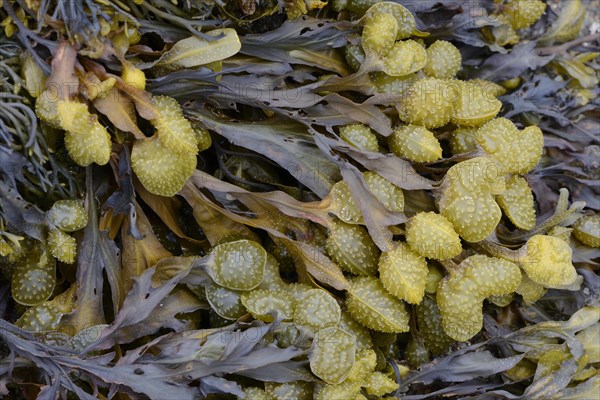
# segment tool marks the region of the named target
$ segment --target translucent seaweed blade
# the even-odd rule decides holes
[[[336,327],[320,330],[314,340],[309,358],[312,372],[328,383],[333,384],[338,384],[344,381],[355,361],[356,345],[356,339],[350,334]]]
[[[184,39],[176,43],[168,52],[164,53],[158,61],[156,65],[161,67],[165,67],[170,69],[189,68],[207,64],[225,59],[237,53],[241,49],[241,44],[235,30],[228,28],[223,29],[217,29],[210,32],[209,35],[218,37],[214,41],[210,41],[194,36]]]

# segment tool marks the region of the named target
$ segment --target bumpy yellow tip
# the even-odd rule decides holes
[[[338,384],[344,381],[355,362],[356,344],[356,339],[350,334],[338,328],[335,327],[319,330],[315,336],[309,356],[310,367],[312,372],[326,382],[332,384]]]
[[[347,296],[346,303],[348,311],[354,319],[368,328],[378,331],[392,333],[407,332],[409,328],[408,324],[409,316],[402,302],[387,292],[380,280],[374,277],[359,277],[353,279]]]
[[[159,111],[159,116],[151,121],[155,127],[162,144],[171,151],[178,153],[190,153],[195,155],[198,151],[198,146],[197,137],[189,121],[184,117],[179,104],[174,98],[167,96],[154,96],[153,101]]]
[[[442,149],[439,142],[431,131],[421,126],[412,125],[408,125],[397,128],[394,132],[388,139],[388,145],[391,151],[398,156],[403,157],[416,162],[430,162],[440,159],[442,155]]]
[[[427,50],[427,62],[423,70],[429,76],[434,78],[445,79],[453,78],[460,69],[462,62],[462,58],[458,49],[452,43],[442,40],[436,40]]]
[[[86,211],[81,202],[77,200],[58,200],[53,205],[47,214],[48,221],[55,226],[63,231],[70,232],[76,231],[84,228],[87,224],[88,220]]]
[[[574,226],[574,230],[573,232],[576,238],[586,245],[592,247],[596,248],[600,247],[600,215],[597,214],[585,216],[578,220]]]
[[[216,284],[208,284],[204,286],[204,294],[213,311],[221,317],[230,320],[236,320],[247,313],[245,308],[241,301],[241,292],[222,287]]]
[[[427,52],[419,43],[413,40],[402,41],[396,42],[385,57],[384,64],[384,70],[388,75],[395,76],[405,76],[416,72],[422,69],[427,64]]]
[[[443,216],[451,221],[457,233],[465,240],[469,242],[478,242],[484,239],[494,231],[500,220],[502,214],[500,208],[492,196],[487,193],[465,192],[450,196],[440,204],[440,210]]]
[[[443,260],[457,256],[462,252],[462,248],[459,235],[456,232],[452,224],[448,219],[441,215],[433,212],[427,212],[418,214],[409,221],[407,225],[406,236],[407,241],[413,250],[425,257]]]
[[[334,214],[344,222],[352,224],[359,224],[362,220],[362,213],[359,208],[354,199],[347,183],[343,180],[334,184],[329,194],[331,198],[331,209]]]
[[[526,255],[520,264],[531,280],[548,288],[556,288],[567,287],[576,282],[578,275],[572,263],[572,250],[569,244],[559,238],[545,235],[535,235],[527,241],[526,248]]]
[[[392,15],[388,13],[380,13],[366,20],[362,35],[362,46],[366,54],[373,53],[380,57],[382,57],[389,53],[394,45],[398,29],[398,24],[396,18]]]
[[[512,293],[519,285],[521,281],[521,272],[517,265],[505,260],[479,255],[475,255],[466,259],[460,264],[459,269],[445,278],[440,284],[437,294],[437,302],[442,316],[443,328],[447,335],[456,340],[463,341],[469,340],[481,330],[483,321],[482,306],[484,298],[494,295],[502,295]]]
[[[416,304],[420,303],[424,295],[427,279],[428,269],[427,264],[424,258],[417,254],[405,243],[400,243],[391,251],[382,253],[379,262],[380,279],[386,289],[393,295],[412,304]]]
[[[61,319],[63,315],[72,312],[76,304],[76,300],[75,291],[76,287],[74,284],[66,291],[58,295],[51,300],[43,302],[42,304],[29,308],[14,324],[27,331],[40,332],[47,332],[59,329]]]
[[[368,187],[372,194],[384,205],[387,210],[394,212],[401,212],[404,208],[404,195],[402,189],[384,178],[376,172],[371,171],[363,172],[363,176]]]
[[[257,289],[249,292],[244,292],[241,296],[241,301],[248,311],[252,314],[254,318],[261,320],[265,322],[270,322],[274,321],[274,314],[276,313],[278,318],[288,321],[292,320],[296,303],[294,297],[288,293],[281,290],[270,291]]]
[[[378,151],[379,146],[378,145],[377,138],[368,126],[361,124],[350,124],[352,125],[347,125],[340,128],[340,137],[346,142],[361,150],[374,152]]]
[[[398,387],[397,382],[381,372],[375,371],[369,376],[367,381],[364,386],[366,390],[369,395],[382,396],[388,393],[395,391]]]
[[[399,116],[401,120],[411,124],[424,126],[428,129],[441,127],[447,124],[451,119],[454,113],[455,104],[459,98],[459,86],[450,81],[433,78],[426,78],[416,82],[407,92],[405,97],[399,105]]]
[[[452,118],[452,122],[460,126],[478,126],[488,121],[497,115],[502,107],[502,102],[494,97],[490,92],[486,91],[484,86],[470,82],[464,82],[460,81],[460,95]]]
[[[319,400],[361,400],[366,399],[361,393],[361,384],[356,382],[348,382],[344,381],[343,383],[336,385],[327,384],[315,391],[314,397],[310,397],[310,399]]]
[[[544,13],[547,5],[542,1],[538,0],[513,0],[504,6],[503,15],[506,17],[513,29],[522,29],[530,26],[536,22]]]
[[[505,118],[496,118],[486,123],[477,130],[475,134],[475,138],[478,143],[488,154],[502,165],[506,173],[520,174],[524,174],[532,170],[538,163],[541,158],[543,147],[543,132],[536,126],[530,126],[521,131],[509,120]]]
[[[376,272],[379,253],[378,249],[364,227],[357,225],[351,225],[341,222],[336,222],[331,225],[330,232],[325,244],[325,248],[328,254],[336,263],[349,272],[358,275],[372,275]]]
[[[236,290],[250,290],[256,288],[262,281],[264,277],[264,271],[267,260],[267,253],[261,245],[253,241],[247,240],[236,240],[238,241],[227,242],[219,244],[212,249],[210,254],[214,256],[214,264],[209,269],[209,273],[215,282],[220,285],[229,289]]]
[[[28,306],[34,306],[40,304],[46,300],[52,295],[56,282],[55,268],[56,262],[42,245],[36,245],[29,248],[22,258],[16,261],[11,280],[11,292],[13,297],[17,303]]]
[[[211,147],[212,141],[212,140],[208,130],[200,128],[193,128],[196,136],[196,140],[198,149],[199,152],[206,150]]]
[[[445,179],[449,182],[449,187],[458,191],[473,192],[487,192],[494,195],[502,194],[506,189],[506,184],[504,171],[501,165],[494,160],[487,157],[476,157],[459,163],[453,166],[449,169]]]
[[[363,384],[368,377],[375,369],[377,365],[377,355],[374,350],[370,349],[363,349],[357,352],[356,359],[355,363],[346,379],[346,382],[353,382]]]
[[[94,114],[90,114],[85,104],[77,102],[65,101],[58,101],[57,106],[61,129],[66,130],[65,137],[65,145],[71,158],[78,164],[82,166],[86,166],[95,163],[99,165],[103,165],[107,164],[110,158],[111,146],[111,138],[105,127],[98,121],[98,117]]]
[[[394,212],[399,212],[403,211],[404,205],[404,195],[401,188],[393,184],[375,172],[368,171],[363,173],[364,180],[372,194],[384,205],[387,210]],[[362,223],[363,219],[361,210],[356,203],[346,182],[340,181],[334,185],[330,193],[332,201],[330,208],[332,212],[338,216],[342,221],[352,224]]]
[[[146,189],[154,194],[167,197],[174,196],[191,176],[196,167],[196,158],[195,153],[177,153],[169,149],[161,142],[160,138],[155,138],[138,140],[134,143],[131,156],[132,168]]]
[[[496,199],[506,215],[516,227],[526,230],[530,230],[534,228],[536,223],[536,215],[533,194],[526,180],[519,176],[512,176],[507,180],[506,187],[506,191]]]
[[[295,310],[293,319],[294,323],[305,326],[316,331],[337,326],[341,316],[341,310],[335,298],[325,290],[317,289],[312,289],[307,292],[297,304]]]
[[[85,127],[87,126],[90,115],[86,104],[73,101],[65,101],[61,100],[57,102],[56,106],[59,118],[61,128],[67,131],[83,132]]]
[[[60,118],[57,109],[58,95],[52,93],[48,90],[44,90],[36,99],[35,106],[35,112],[37,116],[41,121],[50,126],[54,128],[60,128]]]
[[[48,235],[48,245],[51,252],[52,256],[65,263],[70,264],[74,263],[76,254],[76,243],[75,238],[58,229],[51,229]]]
[[[416,29],[416,22],[411,12],[403,6],[397,3],[388,1],[378,2],[376,4],[371,0],[351,0],[347,7],[352,10],[359,4],[368,9],[365,14],[366,18],[368,19],[382,13],[387,13],[392,15],[396,18],[398,25],[396,40],[400,40],[408,38],[413,35]]]
[[[502,215],[501,210],[495,200],[493,195],[503,193],[506,187],[505,181],[502,169],[495,161],[485,157],[478,157],[457,164],[450,168],[445,178],[441,196],[438,203],[441,214],[452,223],[457,233],[465,240],[471,242],[477,242],[482,240],[492,233],[498,224]]]

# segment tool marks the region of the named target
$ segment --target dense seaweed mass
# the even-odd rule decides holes
[[[597,399],[600,392],[600,120],[598,9],[594,1],[486,0],[387,1],[373,0],[0,0],[0,397],[12,399],[254,399],[258,400],[487,399]]]

